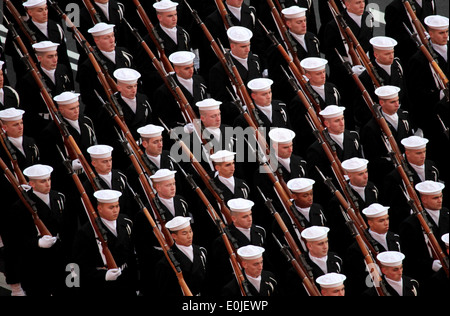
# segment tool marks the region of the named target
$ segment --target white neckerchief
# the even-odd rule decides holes
[[[34,194],[39,198],[50,208],[50,198],[49,194],[43,194],[39,192],[34,191]]]
[[[214,136],[214,140],[219,141],[220,141],[221,135],[221,133],[220,128],[212,128],[208,127],[206,128],[205,128],[208,132]]]
[[[81,136],[81,130],[79,125],[79,121],[77,120],[74,121],[66,118],[65,119],[73,128],[77,130],[77,131]]]
[[[319,95],[324,101],[325,99],[325,87],[324,85],[318,86],[311,85],[311,86]]]
[[[319,266],[322,271],[326,274],[327,272],[327,260],[328,256],[327,255],[323,257],[320,258],[312,256],[309,252],[309,256],[311,260]]]
[[[259,275],[259,276],[255,278],[250,276],[246,274],[246,276],[250,283],[255,287],[258,292],[260,291],[261,279],[261,275]]]
[[[425,164],[421,165],[422,166],[415,165],[411,163],[410,162],[411,167],[415,170],[421,180],[421,181],[425,181]]]
[[[351,19],[353,20],[357,23],[360,28],[361,26],[362,15],[357,15],[348,11],[347,12]]]
[[[377,64],[388,73],[389,76],[391,76],[391,65],[387,65],[381,64],[377,61],[376,62]]]
[[[33,20],[32,21],[41,32],[48,38],[48,27],[47,29],[48,22],[40,23]]]
[[[381,234],[377,233],[370,229],[369,228],[369,232],[374,239],[378,242],[387,250],[389,250],[388,247],[386,239],[387,233]]]
[[[305,217],[308,221],[309,223],[310,219],[310,207],[304,208],[299,207],[296,205],[295,204],[296,209],[303,215],[305,216]]]
[[[109,17],[109,2],[105,3],[100,3],[96,2],[96,4],[102,11],[108,20],[108,22],[110,18]]]
[[[394,128],[396,131],[398,128],[398,114],[396,113],[392,115],[386,114],[388,113],[383,112],[385,118]]]
[[[179,82],[193,95],[193,78],[187,79],[182,78],[177,75],[178,76],[176,76]]]
[[[255,103],[256,107],[262,112],[263,112],[265,116],[269,119],[270,122],[272,122],[272,106],[271,104],[267,106],[260,106]]]
[[[251,233],[251,228],[248,228],[236,227],[239,231],[243,233],[248,239],[249,240],[251,240],[251,236],[250,231]]]
[[[399,281],[395,281],[386,277],[386,280],[389,285],[401,296],[403,296],[403,279],[402,279]]]
[[[185,246],[177,244],[176,245],[179,249],[181,251],[193,262],[194,258],[193,249],[192,245],[190,246]]]
[[[234,177],[233,176],[229,178],[221,177],[223,176],[218,175],[218,179],[226,186],[230,189],[230,191],[234,193],[235,183]]]
[[[56,69],[54,69],[48,70],[42,67],[41,67],[43,72],[49,77],[54,84],[56,84],[55,75],[55,73]]]
[[[430,215],[434,222],[435,222],[436,226],[439,226],[439,220],[440,214],[440,210],[432,210],[425,208],[425,209],[429,215]]]
[[[162,30],[177,44],[178,43],[177,36],[177,27],[169,28],[165,27],[161,25]]]
[[[0,90],[0,103],[4,104],[4,91],[2,87]]]
[[[8,137],[9,140],[18,150],[22,152],[25,157],[25,153],[23,147],[23,137],[14,138],[12,137]]]
[[[149,159],[156,165],[158,169],[160,169],[160,165],[161,155],[155,156],[153,156],[146,154]]]
[[[290,165],[290,158],[282,158],[277,156],[277,160],[283,165],[288,172],[291,172]]]
[[[160,196],[158,196],[160,200],[168,209],[170,213],[174,216],[175,216],[175,210],[173,198],[167,199],[163,198]]]
[[[233,57],[240,63],[248,70],[248,60],[247,58],[243,59],[245,58],[241,58],[236,56],[231,52],[232,57]]]
[[[234,7],[227,4],[227,6],[231,13],[240,21],[241,21],[241,7]]]
[[[365,187],[362,187],[356,186],[350,183],[351,188],[353,188],[361,197],[365,202]]]
[[[302,45],[302,47],[306,50],[304,51],[308,51],[307,48],[305,41],[305,34],[296,34],[292,32],[289,33]]]
[[[116,225],[117,227],[117,222],[116,220],[112,221],[107,220],[101,217],[100,217],[102,221],[105,225],[111,232],[112,233],[116,236],[117,236],[117,232]]]
[[[102,51],[101,49],[101,53],[111,61],[115,64],[116,62],[116,53],[114,48],[114,50],[110,52]]]
[[[332,133],[329,134],[332,139],[343,149],[344,133],[338,134],[330,134]]]
[[[136,98],[131,99],[123,96],[122,94],[121,96],[123,100],[130,108],[133,112],[134,113],[136,113],[137,104],[136,103]]]
[[[432,46],[436,52],[438,52],[447,62],[447,52],[448,48],[447,45],[440,45],[432,43]]]
[[[109,172],[109,173],[105,175],[99,174],[99,175],[107,184],[109,188],[112,188],[112,183],[111,185],[112,177],[112,172]]]

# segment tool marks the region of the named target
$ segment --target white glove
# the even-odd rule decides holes
[[[83,167],[79,159],[76,159],[72,161],[72,167],[74,171],[78,171],[82,169]]]
[[[434,260],[432,266],[432,270],[436,272],[440,270],[442,268],[442,264],[441,264],[440,260]]]
[[[21,287],[21,284],[19,283],[15,283],[17,284],[12,284],[10,285],[11,289],[11,296],[26,296],[25,292],[24,291]]]
[[[352,67],[352,71],[359,76],[366,70],[365,67],[364,67],[360,65],[356,65]]]
[[[115,281],[121,274],[121,269],[119,268],[114,268],[116,269],[111,269],[107,270],[105,277],[106,281]]]
[[[56,243],[57,239],[58,238],[47,235],[45,235],[39,239],[38,244],[40,248],[49,248],[53,246]]]
[[[191,123],[186,124],[183,128],[185,133],[190,134],[194,131],[194,125]]]

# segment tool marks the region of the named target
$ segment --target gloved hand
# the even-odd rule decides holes
[[[20,283],[15,283],[17,284],[12,284],[10,285],[11,289],[11,296],[26,296],[26,294],[22,288]]]
[[[194,131],[194,125],[191,123],[189,123],[185,125],[184,128],[183,127],[185,133],[190,134]]]
[[[105,277],[106,281],[113,281],[117,280],[117,279],[121,274],[121,269],[119,268],[114,268],[116,269],[111,269],[107,270]]]
[[[38,242],[38,246],[41,248],[49,248],[53,246],[56,243],[57,239],[58,238],[54,237],[48,235],[44,235],[44,236],[40,238]]]
[[[432,264],[432,270],[436,272],[440,270],[442,268],[442,264],[441,264],[440,260],[434,260]]]
[[[356,65],[352,67],[352,71],[358,76],[359,76],[366,70],[365,67],[364,67],[360,65]]]
[[[83,167],[79,159],[76,159],[72,161],[72,167],[74,171],[78,171],[82,169]]]

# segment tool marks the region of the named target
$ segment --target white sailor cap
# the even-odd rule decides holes
[[[106,145],[95,145],[88,148],[87,151],[92,159],[100,159],[112,157],[111,156],[113,150],[113,147]]]
[[[401,265],[403,260],[406,256],[402,253],[397,251],[386,251],[379,253],[377,256],[377,258],[382,265],[386,266],[395,267]]]
[[[0,111],[0,120],[5,121],[10,121],[8,122],[21,120],[25,111],[20,109],[14,108],[7,108],[7,109]]]
[[[190,221],[191,219],[190,217],[176,216],[174,218],[169,221],[165,224],[165,227],[171,231],[177,231],[187,227],[190,225]]]
[[[257,91],[266,91],[270,89],[273,83],[273,80],[266,78],[258,78],[250,80],[247,84],[247,87],[254,92]]]
[[[115,25],[113,24],[108,24],[103,22],[99,22],[101,23],[98,23],[93,27],[89,29],[88,28],[88,33],[89,33],[93,36],[100,36],[109,34],[113,32]]]
[[[443,183],[435,181],[430,180],[426,180],[415,185],[416,190],[425,195],[436,195],[440,194],[445,187]]]
[[[250,200],[242,198],[233,198],[235,199],[230,199],[227,203],[227,204],[231,211],[238,212],[245,212],[250,211],[253,206],[254,206],[254,202]]]
[[[389,207],[381,205],[382,204],[376,203],[372,203],[372,204],[362,210],[362,213],[367,216],[366,217],[370,218],[374,218],[386,215],[388,213]]]
[[[26,8],[32,8],[41,6],[46,4],[48,2],[45,0],[29,0],[21,4]]]
[[[441,240],[445,243],[448,248],[449,246],[449,233],[445,233],[447,234],[442,235]]]
[[[226,150],[220,150],[211,155],[210,156],[213,162],[224,162],[233,161],[236,154],[236,153]]]
[[[289,129],[285,128],[272,128],[269,133],[269,137],[274,143],[281,144],[286,144],[292,142],[296,135],[295,132]]]
[[[408,150],[417,150],[425,148],[429,140],[425,138],[418,136],[415,135],[408,137],[401,140],[402,145]]]
[[[153,6],[157,12],[169,12],[175,10],[178,5],[178,3],[168,0],[161,0],[163,1],[155,2],[153,5]]]
[[[113,74],[116,79],[117,79],[118,83],[121,82],[121,83],[131,85],[136,84],[141,75],[139,72],[133,69],[129,68],[120,68],[116,70],[115,70]]]
[[[196,103],[196,105],[199,109],[200,110],[215,110],[220,109],[220,105],[223,103],[220,101],[218,101],[213,98],[207,98],[205,99],[200,101]]]
[[[324,118],[329,119],[337,117],[342,116],[345,109],[345,107],[334,105],[328,105],[325,109],[319,112],[320,115]]]
[[[383,99],[387,100],[392,99],[398,97],[398,94],[401,89],[399,87],[390,85],[384,85],[386,86],[381,86],[376,89],[375,92],[379,99]]]
[[[334,288],[342,285],[346,279],[345,275],[334,272],[332,272],[319,276],[316,280],[316,282],[323,288]]]
[[[353,157],[342,162],[341,164],[344,169],[348,172],[357,172],[362,171],[366,169],[369,162],[368,160],[361,158],[357,157]]]
[[[243,246],[239,248],[238,248],[237,252],[240,257],[245,260],[252,260],[260,258],[265,250],[263,247],[251,245],[246,245],[248,246]]]
[[[122,194],[121,192],[116,190],[105,189],[103,190],[99,190],[94,192],[94,197],[96,198],[98,203],[114,203],[118,202]]]
[[[144,138],[152,138],[161,136],[162,132],[164,129],[163,127],[151,124],[148,124],[148,125],[138,128],[137,131],[143,139]]]
[[[286,19],[290,19],[299,18],[305,16],[306,14],[307,9],[302,7],[296,6],[295,5],[290,7],[289,7],[282,10],[281,13],[283,14]]]
[[[289,190],[295,193],[299,193],[311,191],[315,182],[313,179],[305,178],[295,178],[293,179],[292,179],[287,182],[287,186]]]
[[[59,105],[63,105],[72,104],[78,101],[79,99],[80,94],[78,93],[67,91],[64,92],[58,95],[53,98],[58,104]]]
[[[32,45],[33,49],[37,52],[43,52],[56,51],[58,47],[60,44],[49,41],[42,41]]]
[[[301,235],[305,240],[310,241],[317,241],[322,240],[327,237],[328,233],[330,229],[328,227],[324,226],[311,226],[309,227],[304,229],[301,233]]]
[[[163,168],[158,170],[151,176],[149,177],[151,178],[153,182],[159,182],[169,180],[174,178],[177,171],[166,169]]]
[[[440,30],[444,30],[448,29],[449,25],[449,18],[439,15],[429,15],[431,16],[427,16],[424,20],[424,23],[430,28]]]
[[[323,58],[315,57],[308,57],[303,59],[302,59],[300,63],[301,67],[306,71],[311,71],[309,72],[315,71],[319,71],[324,70],[328,62],[328,60]]]
[[[31,180],[40,180],[49,178],[52,172],[53,172],[53,168],[51,166],[47,165],[40,164],[36,164],[34,165],[29,167],[24,170],[23,173],[26,176]]]
[[[390,37],[384,36],[375,36],[377,37],[372,37],[370,40],[370,44],[372,45],[374,49],[381,50],[392,50],[398,43],[396,40]]]
[[[170,63],[171,61],[173,65],[178,66],[185,66],[192,65],[194,61],[195,57],[195,54],[189,51],[179,51],[172,53],[169,57]]]
[[[250,42],[250,41],[253,36],[253,32],[249,29],[245,27],[239,26],[231,26],[227,31],[227,35],[230,41],[234,42],[235,43],[246,43]]]

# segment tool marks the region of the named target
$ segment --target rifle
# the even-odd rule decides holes
[[[179,263],[175,257],[171,248],[167,242],[171,240],[173,245],[172,237],[169,239],[164,237],[160,230],[147,209],[137,193],[131,188],[128,183],[129,190],[133,195],[140,208],[148,220],[152,228],[154,234],[160,244],[165,256],[171,267],[174,271],[184,296],[191,296],[193,295],[191,291],[185,281]]]
[[[71,165],[71,161],[65,157],[58,145],[57,148],[69,175],[71,176],[79,192],[85,209],[94,232],[96,238],[101,246],[102,253],[104,260],[104,262],[108,269],[116,269],[117,265],[109,248],[107,243],[106,232],[102,225],[101,220],[98,216],[78,176],[74,171]]]
[[[402,180],[407,192],[409,196],[408,201],[412,202],[417,210],[418,218],[425,232],[430,235],[431,246],[433,247],[434,252],[438,255],[443,267],[446,272],[447,276],[449,276],[449,263],[446,259],[440,246],[429,227],[423,219],[422,213],[423,211],[423,207],[411,180],[408,174],[410,174],[409,170],[406,164],[395,139],[381,112],[380,108],[375,105],[356,74],[354,74],[347,62],[344,61],[340,55],[342,61],[354,79],[361,91],[362,91],[367,104],[371,110],[381,130],[384,137],[386,146],[390,152],[391,159]]]
[[[67,151],[72,160],[79,159],[94,188],[99,185],[96,180],[95,182],[96,177],[73,137],[69,132],[67,128],[67,123],[65,123],[61,114],[56,107],[45,83],[36,65],[30,56],[26,48],[14,27],[7,19],[4,14],[2,14],[9,30],[12,34],[15,44],[16,49],[21,57],[22,60],[38,86],[42,97],[53,120],[60,132],[64,140],[64,144]]]
[[[22,202],[27,209],[33,217],[33,221],[39,232],[40,236],[48,235],[49,236],[53,236],[39,217],[37,213],[37,209],[34,201],[31,200],[28,194],[17,180],[15,176],[7,166],[5,162],[0,157],[0,164],[1,168],[4,172],[8,180],[13,187]],[[21,184],[26,184],[26,182]]]
[[[160,225],[167,243],[168,243],[170,248],[174,243],[170,233],[165,226],[166,221],[165,212],[156,198],[153,190],[137,159],[133,153],[130,149],[128,141],[116,130],[116,132],[119,138],[119,142],[121,143],[125,153],[130,159],[134,168],[138,175],[141,184],[149,202]]]
[[[37,42],[35,35],[35,34],[29,27],[27,23],[25,23],[19,12],[15,7],[10,0],[5,0],[5,3],[8,9],[16,21],[16,22],[19,26],[23,34],[28,38],[29,42],[29,43],[33,44]]]
[[[222,18],[225,28],[226,29],[228,29],[233,26],[233,24],[230,17],[228,12],[224,4],[224,0],[214,0],[216,4],[218,11]]]
[[[241,267],[237,257],[236,252],[238,247],[236,239],[230,234],[228,227],[224,224],[211,204],[203,192],[198,186],[193,178],[191,174],[187,174],[184,169],[180,166],[176,160],[169,156],[172,161],[177,164],[190,186],[195,191],[206,207],[208,213],[213,221],[216,225],[218,229],[226,248],[230,258],[230,262],[235,276],[240,288],[241,292],[243,296],[251,296],[248,286],[248,281],[243,275]]]
[[[258,191],[264,200],[266,206],[269,210],[276,220],[284,235],[287,242],[288,242],[289,248],[293,251],[294,255],[292,255],[286,247],[282,245],[273,233],[272,234],[276,242],[279,246],[282,253],[293,266],[297,273],[300,277],[305,288],[310,296],[321,296],[320,292],[317,288],[313,278],[311,267],[309,266],[300,250],[294,240],[283,220],[280,215],[275,209],[272,204],[272,200],[265,197],[261,189],[257,186]]]
[[[163,63],[165,70],[169,73],[174,72],[172,65],[165,54],[163,41],[162,41],[147,14],[138,0],[133,0],[134,4],[136,5],[136,9],[138,14],[146,28],[159,53],[160,58]]]
[[[83,0],[83,2],[89,13],[91,17],[92,21],[94,25],[98,23],[103,22],[101,19],[101,18],[97,11],[93,5],[90,0]]]
[[[14,171],[14,172],[20,183],[21,184],[26,184],[27,182],[18,164],[16,152],[7,136],[3,130],[1,120],[0,122],[0,140],[12,164]]]
[[[220,207],[221,212],[224,217],[227,223],[232,223],[230,211],[225,202],[221,191],[215,184],[214,182],[190,150],[182,140],[178,138],[176,134],[173,130],[168,128],[161,119],[159,119],[162,125],[171,136],[171,140],[172,139],[176,140],[174,141],[179,144],[182,150],[189,158],[191,163],[198,174],[206,186],[210,191],[213,195]]]

